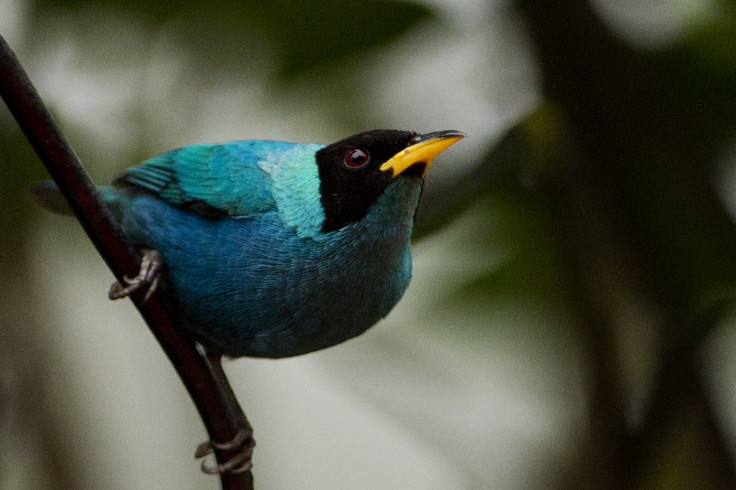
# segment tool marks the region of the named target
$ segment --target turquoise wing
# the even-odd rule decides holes
[[[293,144],[269,141],[248,140],[217,144],[197,144],[168,151],[132,167],[116,180],[116,185],[136,186],[157,195],[167,202],[206,216],[245,216],[264,212],[275,207],[276,203],[272,194],[272,179],[268,169],[278,164],[281,154],[290,150]]]

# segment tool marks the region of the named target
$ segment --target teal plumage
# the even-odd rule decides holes
[[[433,155],[407,165],[395,178],[388,169],[381,170],[397,154],[433,142],[441,142],[434,155],[461,138],[461,133],[445,132],[424,137],[404,131],[373,131],[353,136],[329,146],[253,140],[214,144],[198,144],[166,152],[127,170],[112,187],[98,188],[131,240],[139,247],[156,249],[163,255],[173,287],[189,327],[200,341],[211,350],[233,356],[280,357],[297,355],[327,347],[361,334],[387,314],[403,295],[411,277],[410,238],[424,175]],[[52,193],[42,185],[33,188],[43,203],[53,203]]]

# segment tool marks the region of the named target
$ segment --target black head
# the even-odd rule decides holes
[[[336,230],[350,223],[356,222],[365,217],[370,207],[396,177],[400,176],[421,179],[435,156],[466,135],[456,131],[444,131],[422,135],[410,131],[388,130],[373,130],[348,137],[319,150],[315,156],[319,170],[321,201],[325,212],[324,233]]]
[[[336,230],[347,224],[358,221],[366,215],[369,208],[393,180],[392,172],[380,171],[381,165],[402,150],[409,146],[411,141],[417,134],[409,131],[387,130],[373,130],[348,137],[319,150],[315,156],[319,169],[321,200],[325,213],[323,232]]]

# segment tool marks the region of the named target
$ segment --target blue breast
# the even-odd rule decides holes
[[[421,187],[420,178],[400,177],[374,203],[365,219],[329,233],[308,236],[285,224],[278,209],[243,217],[206,218],[171,205],[147,193],[138,191],[105,189],[112,206],[125,206],[122,224],[127,234],[137,243],[159,250],[165,256],[170,276],[191,328],[209,345],[235,356],[280,357],[296,355],[328,347],[360,334],[386,315],[402,296],[409,282],[411,271],[409,240]]]

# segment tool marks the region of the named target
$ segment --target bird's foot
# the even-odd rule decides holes
[[[127,275],[123,277],[124,285],[117,281],[111,285],[108,295],[109,299],[114,300],[123,298],[143,288],[147,288],[143,301],[146,302],[156,290],[159,284],[161,270],[164,264],[163,256],[156,250],[146,250],[142,257],[139,274],[131,279]]]
[[[241,429],[231,441],[220,443],[212,441],[207,441],[198,445],[195,454],[195,458],[199,459],[204,457],[215,450],[240,450],[239,454],[222,464],[208,465],[206,461],[202,461],[201,468],[204,473],[211,474],[236,473],[242,473],[251,469],[253,449],[255,445],[252,429]]]

